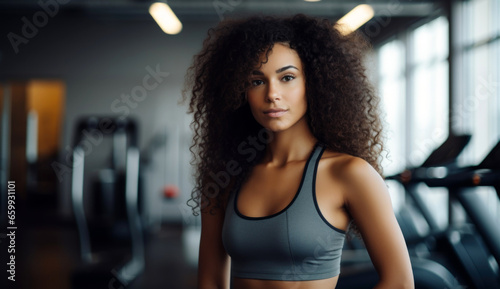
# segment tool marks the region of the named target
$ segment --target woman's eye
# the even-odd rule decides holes
[[[282,79],[287,82],[293,80],[295,77],[291,75],[285,75]]]
[[[256,80],[252,80],[251,83],[253,86],[257,86],[262,84],[263,83],[262,80],[258,80],[258,79]]]

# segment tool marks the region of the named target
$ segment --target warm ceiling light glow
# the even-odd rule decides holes
[[[340,26],[339,25],[340,31],[344,34],[349,34],[357,29],[369,20],[374,16],[374,11],[371,6],[366,4],[362,4],[357,6],[345,15],[339,20],[337,22]]]
[[[165,3],[160,2],[152,3],[149,8],[149,12],[154,19],[163,31],[168,34],[178,34],[182,29],[182,24],[174,13],[169,6]]]
[[[303,0],[306,2],[319,2],[322,0]]]

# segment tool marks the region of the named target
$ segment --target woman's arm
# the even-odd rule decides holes
[[[358,227],[362,236],[371,259],[381,279],[375,288],[414,288],[413,275],[408,251],[400,228],[394,214],[390,198],[385,182],[375,170],[365,161],[359,158],[352,158],[345,165],[342,176],[347,188],[344,196],[347,208]]]
[[[222,241],[222,228],[224,219],[224,215],[221,209],[215,211],[214,214],[210,214],[207,208],[201,211],[201,216],[202,224],[198,266],[198,289],[229,289],[230,267],[230,259],[223,246]]]

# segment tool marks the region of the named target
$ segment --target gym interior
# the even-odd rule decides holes
[[[369,76],[380,97],[387,136],[386,147],[389,153],[383,162],[384,174],[395,212],[409,250],[417,288],[500,288],[500,0],[388,0],[349,1],[333,0],[171,0],[156,4],[148,0],[1,0],[0,6],[0,224],[1,288],[57,289],[78,288],[196,288],[197,258],[201,223],[188,204],[194,184],[190,147],[192,140],[191,119],[186,102],[181,102],[185,74],[209,29],[225,18],[255,15],[287,15],[301,13],[337,21],[360,5],[371,8],[372,14],[355,28],[373,45],[365,60]],[[354,238],[345,243],[338,288],[371,288],[378,278],[361,242]],[[157,4],[173,14],[178,27],[172,31],[162,25],[151,9]]]

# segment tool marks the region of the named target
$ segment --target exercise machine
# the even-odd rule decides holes
[[[139,152],[137,142],[137,123],[131,119],[92,116],[80,119],[77,123],[74,139],[72,181],[71,196],[75,220],[77,225],[80,243],[80,252],[82,263],[73,274],[72,278],[73,288],[119,288],[132,282],[144,269],[144,241],[143,230],[140,215],[140,203]],[[93,194],[85,194],[84,186],[85,180],[85,160],[88,155],[102,149],[102,141],[109,136],[112,140],[111,167],[100,171],[92,181]],[[117,246],[124,237],[129,239],[127,251]],[[126,224],[124,231],[122,224]],[[94,249],[101,246],[100,250]]]
[[[435,149],[419,167],[408,168],[396,175],[388,176],[384,179],[397,181],[403,185],[408,201],[405,208],[401,210],[396,215],[406,241],[411,250],[413,244],[417,244],[423,241],[428,235],[422,237],[410,213],[412,208],[416,208],[427,224],[430,232],[437,232],[441,230],[422,196],[418,192],[418,185],[423,182],[426,178],[443,175],[445,171],[458,169],[457,160],[458,157],[470,141],[472,135],[453,135],[451,134],[442,144]]]
[[[500,201],[500,143],[499,141],[480,164],[455,170],[443,178],[428,178],[423,181],[430,187],[445,187],[449,190],[450,203],[458,203],[464,210],[468,220],[473,226],[469,235],[460,235],[453,231],[448,235],[455,253],[459,258],[467,273],[468,281],[476,288],[500,288],[500,276],[498,266],[500,262],[500,222],[494,220],[492,216],[484,209],[485,205],[479,198],[474,188],[481,186],[487,186],[494,187]]]
[[[476,166],[461,168],[456,165],[456,158],[467,144],[470,137],[464,136],[451,136],[444,144],[434,151],[422,167],[406,170],[400,174],[387,178],[400,181],[405,188],[407,195],[421,214],[430,229],[424,236],[420,236],[411,220],[402,213],[398,219],[401,225],[406,241],[412,255],[426,256],[430,257],[443,265],[459,279],[459,284],[476,288],[500,288],[498,277],[498,249],[500,237],[498,229],[491,217],[486,215],[477,197],[472,190],[465,191],[464,188],[480,185],[489,185],[498,187],[498,169],[500,145],[496,146],[480,164]],[[439,227],[428,206],[418,192],[417,185],[423,183],[430,187],[448,187],[448,225],[445,229]],[[461,205],[464,209],[466,219],[471,222],[456,222],[456,205]]]

